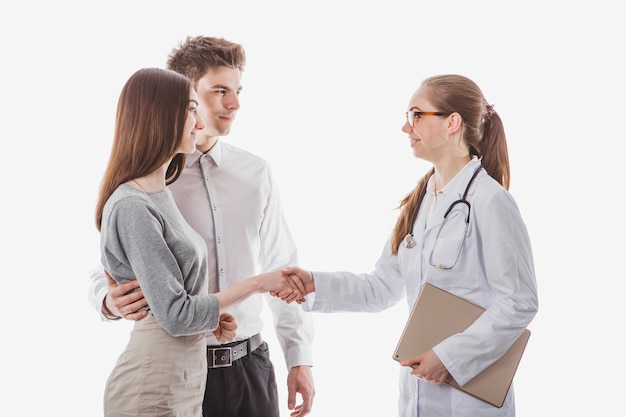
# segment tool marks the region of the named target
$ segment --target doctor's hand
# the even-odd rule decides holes
[[[228,343],[233,341],[236,335],[237,323],[236,318],[232,315],[228,313],[221,313],[220,315],[219,322],[217,328],[212,332],[220,343]]]
[[[308,294],[315,292],[315,285],[314,278],[311,272],[303,269],[297,266],[290,266],[282,269],[281,271],[287,278],[291,286],[299,291],[303,297]]]
[[[110,319],[123,317],[128,320],[136,321],[145,318],[148,312],[145,310],[137,311],[148,305],[144,297],[137,280],[135,280],[119,285],[117,283],[105,269],[104,271],[108,286],[108,292],[103,301],[102,311],[105,316]]]
[[[288,304],[295,301],[297,302],[301,302],[302,296],[300,292],[295,288],[281,271],[278,270],[262,274],[255,277],[261,285],[260,286],[260,292],[269,292],[272,296],[277,297]]]
[[[410,366],[414,369],[410,373],[428,382],[435,384],[441,384],[445,382],[449,375],[448,371],[432,349],[428,351],[400,362],[400,365],[405,366]]]

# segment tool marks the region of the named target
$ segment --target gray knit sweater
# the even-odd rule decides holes
[[[217,327],[219,316],[219,303],[215,295],[208,293],[207,251],[205,242],[187,223],[180,213],[168,188],[146,194],[128,185],[122,184],[111,195],[104,206],[101,230],[101,253],[103,265],[117,283],[122,283],[137,279],[148,303],[150,311],[166,332],[173,336],[188,335],[207,332]]]

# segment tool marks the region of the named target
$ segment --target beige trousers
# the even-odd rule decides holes
[[[164,331],[150,313],[146,318],[135,322],[128,345],[120,356],[106,384],[104,399],[104,417],[136,417],[140,416],[161,417],[201,417],[207,371],[205,334],[189,336],[173,337]]]

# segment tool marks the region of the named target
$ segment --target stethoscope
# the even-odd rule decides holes
[[[451,203],[443,216],[444,222],[454,207],[459,204],[465,204],[468,208],[467,215],[465,220],[466,224],[466,229],[469,224],[471,206],[466,198],[470,188],[475,179],[482,168],[482,164],[479,164],[469,181],[466,187],[462,198]],[[418,197],[419,203],[413,211],[410,229],[408,233],[403,240],[405,247],[410,249],[416,246],[416,242],[413,238],[413,228],[422,202],[426,192],[426,182],[422,188]]]

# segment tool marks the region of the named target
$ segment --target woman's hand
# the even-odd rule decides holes
[[[411,374],[426,381],[435,384],[441,384],[445,382],[449,375],[448,371],[433,350],[431,350],[416,356],[406,359],[399,363],[403,366],[409,366],[413,368]]]
[[[315,292],[315,285],[314,278],[311,272],[296,266],[290,266],[282,269],[281,272],[288,278],[289,286],[296,289],[300,292],[303,297],[308,294]]]
[[[287,277],[280,270],[267,273],[261,274],[256,277],[259,281],[261,292],[268,292],[273,296],[280,298],[287,303],[295,301],[303,300],[301,293],[291,284]]]
[[[237,323],[236,318],[232,315],[228,313],[222,313],[219,320],[218,327],[212,332],[220,343],[228,343],[233,341],[236,335]]]

